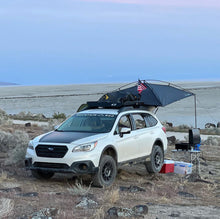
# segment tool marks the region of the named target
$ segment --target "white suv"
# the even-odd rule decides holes
[[[65,121],[55,130],[37,137],[30,141],[27,150],[25,162],[26,168],[31,170],[34,177],[39,178],[51,178],[55,172],[72,173],[77,175],[90,174],[93,176],[93,185],[98,186],[109,186],[113,183],[117,173],[117,168],[123,164],[128,163],[144,163],[149,173],[154,173],[159,172],[163,164],[164,157],[167,147],[167,139],[164,128],[154,114],[144,109],[137,109],[129,107],[125,107],[120,109],[94,109],[84,110],[75,114]]]

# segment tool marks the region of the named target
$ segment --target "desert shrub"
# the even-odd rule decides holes
[[[178,126],[172,127],[168,127],[170,126],[165,125],[167,131],[182,132],[189,132],[187,131],[193,127],[191,127],[185,124],[183,124]]]
[[[106,201],[112,204],[114,204],[118,201],[120,197],[119,193],[119,189],[113,189],[109,191],[106,191],[104,194],[104,198],[105,196]]]
[[[77,195],[86,195],[89,191],[91,187],[91,185],[88,186],[90,187],[86,187],[86,186],[81,183],[83,182],[76,182],[74,186],[70,185],[70,186],[71,187],[66,189],[68,190],[70,194]]]
[[[59,113],[54,113],[52,117],[54,119],[62,119],[64,121],[66,119],[66,115],[64,113],[60,113],[58,112]]]
[[[181,124],[183,125],[176,126],[181,130],[182,129],[188,129],[193,128],[185,124]]]
[[[209,136],[206,140],[202,142],[202,144],[211,146],[213,145],[217,146],[215,145],[220,145],[220,137],[217,137]]]
[[[0,125],[11,125],[12,123],[12,122],[9,118],[9,117],[6,112],[1,109],[0,110]]]
[[[201,129],[200,132],[201,134],[214,135],[220,135],[220,128],[210,128],[208,129]]]
[[[17,114],[11,115],[9,116],[13,119],[22,120],[29,120],[42,121],[46,121],[48,120],[44,115],[40,113],[41,114],[34,114],[30,112],[25,112],[23,111]]]
[[[18,130],[16,130],[16,131],[12,133],[1,131],[0,132],[0,152],[7,152],[8,154],[8,159],[6,160],[6,164],[15,164],[21,162],[19,161],[23,161],[25,156],[26,150],[29,140],[28,134],[26,132]]]

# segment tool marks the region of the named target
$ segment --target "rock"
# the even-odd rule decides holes
[[[176,141],[176,137],[174,136],[169,136],[171,137],[167,137],[168,143],[168,145],[175,145]]]
[[[146,190],[142,188],[137,186],[133,186],[127,187],[121,186],[120,189],[120,191],[128,191],[133,193],[138,192],[146,192]]]
[[[145,205],[136,205],[138,206],[134,206],[131,210],[131,208],[113,207],[111,208],[107,211],[108,217],[109,218],[116,218],[120,217],[124,218],[131,217],[133,218],[140,217],[144,218],[144,214],[145,216],[148,212],[148,207]]]
[[[184,192],[181,191],[177,193],[181,196],[183,196],[187,198],[194,198],[195,196],[193,194],[185,192]]]
[[[211,175],[213,175],[215,174],[211,171],[209,171],[210,176]]]
[[[115,207],[110,208],[107,212],[107,214],[108,214],[110,218],[117,218],[118,217],[117,208]]]
[[[172,211],[170,217],[180,217],[180,214],[182,214],[178,211]]]
[[[44,208],[37,212],[34,212],[31,217],[31,219],[52,219],[52,217],[56,216],[58,211],[58,209],[54,208]]]
[[[22,193],[18,194],[19,196],[26,197],[37,197],[38,195],[38,193],[36,192],[30,192],[28,193]]]
[[[25,123],[25,127],[31,127],[31,123],[29,122],[27,123]]]
[[[220,122],[217,123],[217,128],[220,128]]]
[[[136,215],[144,215],[142,214],[146,215],[148,212],[148,207],[145,205],[136,205],[138,206],[134,206],[132,210],[134,211]]]
[[[83,197],[81,201],[76,205],[76,208],[93,208],[97,206],[99,204],[93,200],[88,198],[89,197]]]
[[[205,162],[200,162],[200,165],[207,166],[209,165]]]
[[[216,128],[216,125],[212,123],[206,123],[205,126],[205,128]]]
[[[12,188],[6,188],[0,189],[0,191],[7,192],[20,192],[23,190],[19,187],[16,187]]]
[[[166,122],[166,125],[169,127],[173,127],[173,123],[169,122]]]

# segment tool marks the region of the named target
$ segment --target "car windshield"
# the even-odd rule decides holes
[[[74,115],[64,122],[56,131],[67,132],[79,132],[98,133],[105,133],[110,132],[116,119],[117,115],[107,114],[98,114],[90,113],[92,114],[86,113],[80,113]]]

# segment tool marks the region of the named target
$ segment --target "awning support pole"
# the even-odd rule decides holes
[[[195,128],[197,128],[197,111],[196,98],[196,94],[194,94],[194,101],[195,115]]]

